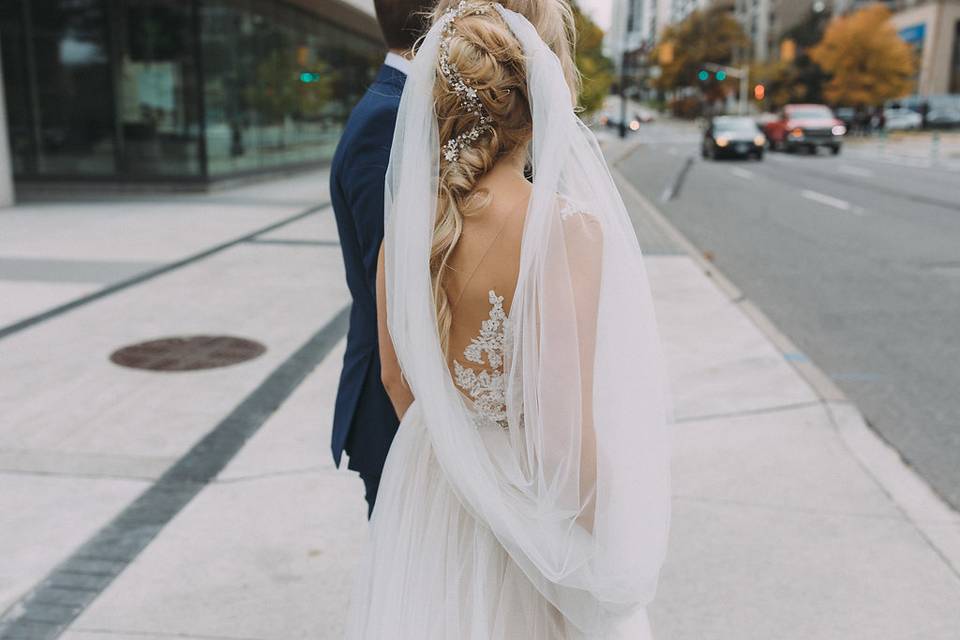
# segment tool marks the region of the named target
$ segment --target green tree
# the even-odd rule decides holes
[[[810,57],[830,76],[823,93],[830,103],[862,107],[877,105],[887,100],[903,96],[911,90],[916,66],[913,53],[908,45],[897,33],[890,20],[890,11],[884,5],[872,4],[849,15],[837,18],[830,23],[822,40],[810,50]]]
[[[728,10],[718,7],[705,10],[696,10],[679,23],[670,26],[665,29],[655,54],[660,61],[661,73],[655,84],[660,90],[672,90],[692,86],[700,86],[708,99],[716,99],[724,96],[723,82],[717,81],[713,75],[705,84],[698,79],[698,74],[704,67],[704,63],[730,64],[736,49],[747,46],[748,40],[741,26]]]
[[[603,39],[604,33],[589,16],[580,9],[576,2],[572,2],[577,36],[577,45],[575,55],[575,63],[582,79],[580,105],[583,111],[588,114],[600,108],[613,83],[613,64],[602,52]]]

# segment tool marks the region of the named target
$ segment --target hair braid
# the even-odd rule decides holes
[[[447,352],[452,318],[452,308],[445,286],[448,264],[461,236],[464,218],[489,203],[489,194],[476,188],[478,181],[500,160],[520,150],[529,143],[532,132],[524,53],[522,47],[500,15],[492,9],[479,13],[468,13],[456,18],[456,26],[448,41],[449,59],[467,85],[475,90],[491,121],[478,138],[460,150],[456,158],[449,161],[442,153],[440,159],[438,201],[430,257],[430,270],[438,333],[443,351]],[[433,93],[441,145],[480,124],[480,116],[463,108],[462,101],[438,67]],[[538,5],[538,17],[552,16],[547,22],[565,33],[566,15],[560,7],[570,8],[561,0],[523,0],[531,5]],[[569,40],[564,35],[560,55],[562,65],[566,58],[572,68]],[[444,15],[439,5],[433,19]]]

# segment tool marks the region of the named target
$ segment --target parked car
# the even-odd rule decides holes
[[[712,119],[704,130],[701,152],[702,157],[714,159],[722,156],[753,157],[762,160],[767,140],[757,125],[750,117],[728,116],[720,116]]]
[[[656,113],[653,111],[644,107],[639,107],[635,113],[635,119],[642,123],[648,123],[656,121]]]
[[[902,108],[890,108],[884,110],[885,129],[890,130],[909,130],[920,129],[922,126],[922,116],[913,110],[900,107]]]
[[[619,128],[621,122],[619,112],[609,111],[605,110],[598,116],[598,121],[601,126],[615,128]],[[640,127],[640,120],[636,117],[628,117],[626,125],[628,130],[637,131]]]
[[[960,110],[949,108],[937,108],[929,111],[927,115],[927,125],[931,127],[942,128],[951,128],[960,126]]]
[[[786,105],[775,120],[765,125],[764,131],[773,149],[790,151],[804,149],[814,152],[820,147],[828,147],[834,155],[840,152],[844,135],[848,129],[832,112],[827,106],[815,104],[794,104]]]

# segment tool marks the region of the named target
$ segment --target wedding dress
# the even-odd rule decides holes
[[[463,291],[465,312],[455,311],[448,356],[437,338],[428,262],[432,235],[440,148],[431,98],[439,38],[452,14],[436,22],[418,50],[402,98],[387,177],[385,259],[389,329],[403,372],[415,399],[402,420],[385,465],[371,525],[371,539],[352,594],[346,637],[350,640],[644,640],[651,637],[644,607],[652,600],[666,547],[669,518],[669,403],[649,290],[636,236],[594,138],[574,114],[560,64],[526,18],[493,4],[524,48],[533,120],[533,185],[526,211],[516,228],[521,237],[512,278],[492,277],[488,268]],[[490,264],[501,265],[510,261],[495,255]]]

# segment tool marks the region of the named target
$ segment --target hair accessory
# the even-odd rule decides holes
[[[443,146],[443,156],[449,162],[455,162],[459,157],[461,151],[467,148],[481,136],[490,127],[491,117],[478,96],[475,88],[466,83],[461,75],[449,58],[449,44],[455,32],[454,20],[467,15],[481,15],[492,5],[488,4],[470,6],[466,0],[461,0],[458,5],[447,10],[442,18],[447,20],[439,45],[439,66],[441,72],[454,92],[459,96],[462,107],[467,111],[476,115],[479,121],[470,129],[448,140]]]

